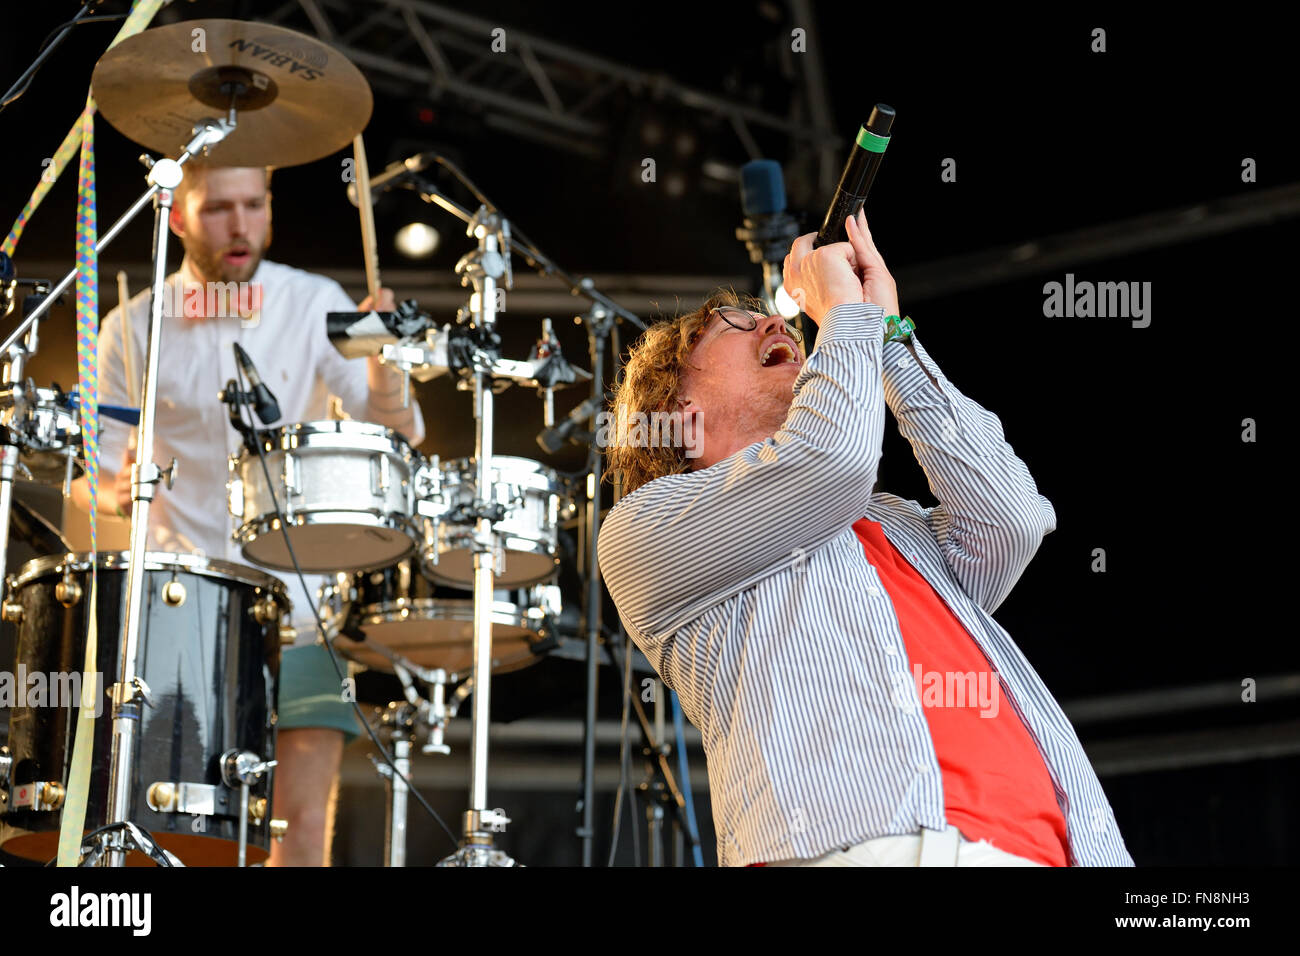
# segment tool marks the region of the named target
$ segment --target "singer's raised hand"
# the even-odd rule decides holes
[[[900,315],[896,284],[873,240],[863,211],[859,210],[857,217],[846,217],[846,229],[856,260],[855,270],[861,284],[862,301],[882,306],[887,315]]]
[[[805,314],[818,323],[832,307],[842,304],[862,302],[862,286],[856,275],[856,257],[852,244],[845,242],[833,243],[814,249],[813,244],[816,234],[810,233],[796,238],[783,264],[783,284],[787,292]]]

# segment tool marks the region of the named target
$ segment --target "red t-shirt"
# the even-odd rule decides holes
[[[853,526],[895,609],[922,709],[927,719],[941,769],[946,817],[970,841],[986,840],[997,849],[1052,866],[1068,866],[1068,834],[1045,762],[982,651],[936,591],[889,542],[880,524],[864,517]]]

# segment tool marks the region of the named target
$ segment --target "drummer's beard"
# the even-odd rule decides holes
[[[254,275],[271,240],[271,223],[267,221],[265,240],[259,249],[246,239],[236,240],[222,247],[214,248],[187,237],[182,239],[186,254],[199,278],[206,282],[245,282]],[[225,255],[235,249],[245,249],[249,252],[244,262],[236,265],[225,262]]]

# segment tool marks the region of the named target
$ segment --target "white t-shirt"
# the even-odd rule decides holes
[[[248,352],[258,373],[277,399],[282,414],[276,425],[322,420],[328,416],[328,395],[338,395],[347,414],[364,420],[368,397],[366,361],[343,359],[326,336],[325,313],[332,311],[355,311],[355,305],[336,281],[263,259],[250,281],[262,287],[261,310],[255,324],[236,317],[196,319],[166,314],[161,335],[157,392],[154,461],[164,468],[174,456],[179,464],[173,489],[159,485],[150,510],[149,548],[176,553],[200,551],[209,557],[248,565],[231,536],[233,526],[227,499],[228,457],[241,449],[242,440],[229,421],[228,409],[216,396],[237,373],[232,344],[237,342]],[[99,335],[99,382],[101,403],[129,406],[122,346],[122,311],[119,306],[104,318]],[[310,599],[291,572],[271,572],[288,585],[300,644],[314,640],[310,608],[322,578],[307,574]],[[131,427],[101,415],[100,467],[116,472],[128,445]],[[129,301],[136,376],[142,379],[147,351],[150,296],[146,289]],[[413,446],[424,438],[423,416],[414,400],[414,433],[406,436]],[[168,277],[168,283],[195,282],[186,265]],[[184,302],[178,294],[167,301]]]

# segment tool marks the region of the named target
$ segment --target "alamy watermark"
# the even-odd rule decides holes
[[[8,671],[0,671],[0,707],[11,708],[26,708],[49,707],[77,709],[82,703],[83,676],[81,672],[28,672],[25,665],[20,663],[16,674]],[[103,673],[94,672],[95,688],[90,696],[93,703],[92,715],[98,719],[103,710],[104,690]]]
[[[263,292],[261,284],[246,281],[212,282],[183,282],[177,281],[163,284],[163,309],[165,314],[175,317],[198,318],[237,318],[249,323],[262,308]]]
[[[1043,285],[1044,298],[1043,315],[1049,318],[1131,318],[1133,328],[1147,328],[1151,322],[1151,282],[1095,282],[1084,280],[1076,281],[1073,273],[1066,273],[1065,282],[1051,281]]]
[[[912,665],[912,683],[902,673],[895,677],[894,702],[907,713],[912,712],[918,703],[925,708],[979,708],[980,716],[986,718],[996,718],[999,708],[999,681],[990,671],[923,671],[920,662]]]
[[[702,433],[697,414],[685,415],[678,411],[645,413],[640,411],[632,412],[621,406],[616,413],[602,412],[597,415],[596,442],[599,448],[620,447],[634,447],[638,448],[661,447],[683,448],[687,458],[696,458],[702,454]]]

